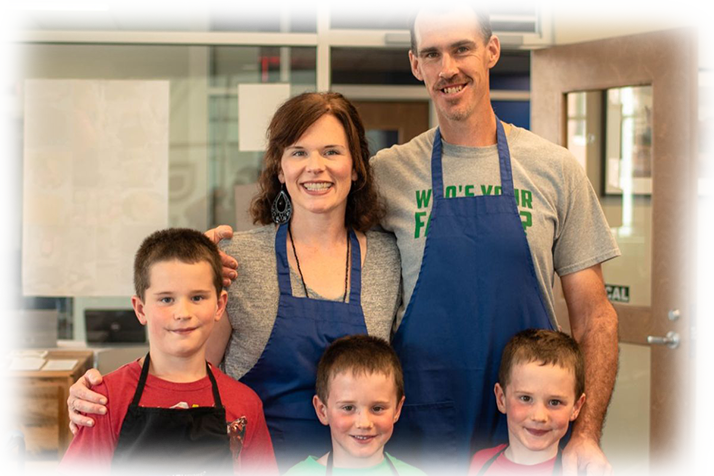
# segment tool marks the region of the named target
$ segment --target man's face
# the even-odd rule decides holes
[[[497,37],[493,36],[487,41],[483,40],[475,11],[467,7],[461,7],[448,12],[440,11],[435,12],[423,11],[418,14],[415,24],[415,36],[417,51],[409,53],[412,70],[415,77],[424,83],[436,107],[440,125],[446,121],[458,122],[468,120],[475,112],[482,113],[484,107],[490,107],[489,84],[489,71],[498,61],[500,54],[500,45]]]

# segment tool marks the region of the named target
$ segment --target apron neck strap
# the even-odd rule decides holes
[[[150,364],[150,353],[147,353],[142,368],[139,380],[131,405],[133,407],[138,407],[143,393],[148,375]],[[214,406],[217,408],[223,408],[217,383],[208,363],[206,361],[206,368],[207,374],[212,385],[212,390],[214,401]]]
[[[280,295],[292,296],[292,290],[286,240],[287,242],[288,224],[286,223],[279,226],[276,233],[275,244],[277,273]],[[349,304],[360,304],[361,286],[361,252],[358,239],[354,230],[350,228],[348,232],[350,240],[351,261],[350,284],[350,291]]]
[[[481,476],[485,475],[493,463],[497,460],[499,456],[505,452],[509,445],[505,445],[504,447],[483,464],[477,476]],[[559,445],[552,473],[553,476],[561,476],[562,472],[562,450]]]
[[[326,469],[325,476],[332,476],[333,464],[333,453],[331,450],[328,454],[326,465]],[[385,451],[384,453],[384,457],[391,471],[393,476],[400,476],[390,457]]]
[[[497,148],[499,157],[499,161],[501,180],[501,185],[502,195],[507,196],[514,196],[514,189],[512,173],[510,153],[504,129],[500,120],[496,116],[497,136]]]
[[[207,375],[212,385],[212,389],[214,400],[214,408],[223,408],[219,390],[218,391],[218,386],[215,378],[208,362],[206,362],[206,367]]]
[[[496,116],[497,148],[499,159],[499,165],[502,195],[507,196],[514,196],[514,191],[510,153],[504,129],[500,120]],[[443,168],[442,164],[443,150],[443,142],[440,128],[437,127],[432,148],[431,164],[432,180],[432,192],[434,199],[442,199],[444,195]]]
[[[288,229],[288,223],[284,223],[279,226],[276,232],[275,245],[277,273],[280,293],[282,295],[292,295],[292,289],[290,283],[290,271],[287,252],[287,244],[286,244]]]
[[[351,254],[350,288],[350,292],[349,303],[352,304],[360,305],[361,287],[361,252],[359,242],[355,232],[351,227],[349,231]]]

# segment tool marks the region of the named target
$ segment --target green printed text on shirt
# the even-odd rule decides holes
[[[430,208],[432,196],[432,189],[416,190],[415,199],[417,207],[415,214],[414,238],[417,239],[424,237],[428,234],[431,217]],[[514,189],[515,197],[521,218],[523,229],[527,234],[527,229],[533,225],[532,217],[533,201],[533,195],[531,191],[525,190]],[[450,185],[446,186],[444,194],[445,198],[466,197],[471,197],[476,195],[476,185]],[[501,194],[501,186],[497,185],[479,185],[480,195],[488,196]]]

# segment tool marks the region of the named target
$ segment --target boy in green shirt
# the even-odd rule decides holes
[[[354,335],[338,339],[325,351],[318,365],[316,385],[316,394],[312,400],[318,417],[323,424],[330,427],[332,442],[332,451],[318,458],[310,456],[290,469],[285,476],[350,475],[390,476],[394,475],[425,476],[422,471],[396,459],[384,451],[384,446],[391,437],[394,425],[398,419],[405,399],[402,369],[397,356],[389,344],[381,338],[364,335]]]

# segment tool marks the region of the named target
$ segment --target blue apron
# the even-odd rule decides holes
[[[324,351],[336,339],[347,335],[368,334],[360,302],[361,284],[361,256],[359,244],[354,231],[350,229],[351,253],[351,283],[348,303],[302,298],[292,296],[286,241],[288,225],[284,224],[277,229],[275,245],[278,279],[280,293],[278,310],[273,330],[264,350],[256,364],[240,381],[253,389],[262,399],[266,419],[281,474],[310,455],[318,457],[331,450],[330,429],[319,422],[312,404],[315,388],[317,364]]]
[[[506,422],[497,409],[493,390],[496,382],[502,349],[515,332],[528,328],[552,328],[539,288],[531,255],[515,199],[509,151],[503,127],[496,118],[502,194],[445,199],[442,168],[442,143],[440,131],[436,131],[431,157],[433,205],[420,273],[402,322],[392,341],[404,368],[406,401],[389,448],[391,453],[426,471],[434,470],[436,474],[467,471],[471,454],[476,450],[507,442]]]

